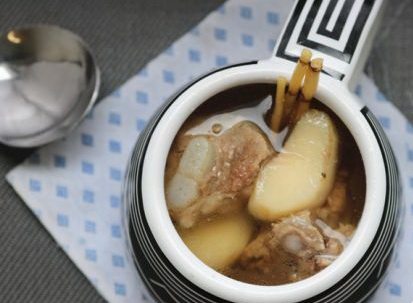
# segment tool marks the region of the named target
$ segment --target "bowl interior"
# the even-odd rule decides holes
[[[328,289],[345,277],[357,264],[367,251],[376,233],[383,212],[385,191],[385,182],[384,169],[379,148],[372,132],[360,111],[362,106],[348,90],[337,81],[322,76],[316,98],[335,113],[347,127],[355,140],[362,156],[366,174],[366,198],[363,212],[356,231],[350,243],[333,264],[313,276],[298,282],[276,286],[263,286],[248,284],[231,279],[208,267],[192,254],[178,235],[170,219],[166,205],[163,182],[166,158],[176,133],[187,118],[199,105],[218,93],[233,87],[254,83],[273,83],[277,76],[281,75],[287,77],[288,73],[269,64],[240,66],[215,73],[193,84],[175,99],[163,116],[158,120],[147,147],[145,156],[141,183],[144,211],[150,228],[163,253],[178,271],[197,286],[217,296],[228,300],[240,302],[294,302],[314,296]],[[350,280],[348,287],[355,281]]]

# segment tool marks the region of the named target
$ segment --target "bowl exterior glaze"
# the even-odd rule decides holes
[[[131,155],[124,184],[123,195],[123,203],[126,207],[125,214],[126,229],[129,236],[129,243],[136,267],[141,277],[155,299],[162,302],[229,302],[200,288],[183,275],[176,268],[168,259],[162,251],[153,234],[146,218],[142,194],[142,176],[143,164],[152,135],[158,124],[170,107],[179,97],[183,93],[195,83],[206,77],[204,76],[183,89],[168,101],[156,113],[140,136]],[[367,107],[362,107],[361,112],[371,128],[379,146],[385,169],[386,186],[384,211],[373,241],[357,265],[349,270],[348,274],[335,285],[316,295],[299,302],[341,302],[352,303],[365,301],[374,291],[381,282],[391,257],[393,248],[396,241],[399,221],[401,190],[397,165],[392,149],[386,136],[377,120]],[[234,67],[251,64],[256,64],[256,61],[237,65]],[[235,66],[223,68],[229,69]]]

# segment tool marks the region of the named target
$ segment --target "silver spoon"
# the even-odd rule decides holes
[[[25,27],[13,29],[0,36],[0,142],[8,145],[20,147],[32,147],[44,144],[65,136],[81,121],[92,107],[97,98],[100,82],[100,72],[90,51],[81,38],[69,31],[55,26],[37,25],[30,27]]]

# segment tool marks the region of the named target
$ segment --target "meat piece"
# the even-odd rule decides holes
[[[339,243],[342,247],[346,247],[347,246],[349,242],[349,238],[341,232],[339,230],[335,230],[323,221],[319,219],[318,218],[315,222],[315,223],[321,231],[324,236],[328,239],[333,239]],[[331,247],[329,248],[327,247],[328,250],[327,251],[331,253],[332,252]]]
[[[239,209],[247,203],[252,190],[252,185],[259,171],[262,162],[275,153],[266,135],[252,122],[240,122],[226,131],[220,136],[214,137],[198,136],[190,140],[182,154],[179,164],[174,164],[176,168],[175,176],[168,172],[169,179],[166,186],[166,196],[171,216],[178,222],[181,227],[191,228],[199,219],[217,214],[224,214]],[[176,177],[179,173],[196,182],[196,190],[192,188],[186,190],[183,184],[177,184]],[[177,142],[186,142],[178,139]],[[187,184],[191,183],[185,179]]]
[[[332,263],[345,247],[341,242],[348,240],[345,236],[337,231],[323,225],[323,228],[318,228],[318,224],[320,220],[312,221],[309,211],[303,211],[295,215],[283,218],[279,222],[271,224],[271,226],[262,230],[258,235],[244,250],[240,258],[238,263],[241,269],[246,273],[251,270],[256,275],[269,275],[266,279],[271,279],[276,282],[278,278],[273,275],[280,277],[284,276],[283,281],[288,280],[292,282],[299,281],[316,273],[327,266]],[[238,267],[236,274],[240,275],[240,270]],[[248,280],[248,276],[244,274],[243,278]]]
[[[271,281],[272,285],[277,284],[282,281],[298,281],[310,276],[318,271],[317,266],[313,258],[302,258],[285,250],[279,242],[273,228],[268,228],[261,231],[258,235],[244,250],[238,262],[238,267],[233,268],[229,275],[235,278],[242,276],[243,280],[255,284],[259,284],[263,281]]]
[[[324,250],[322,254],[318,255],[315,256],[316,265],[321,269],[326,267],[330,265],[337,257],[342,251],[343,250],[343,246],[339,240],[334,238],[329,238],[327,241],[326,245],[326,249]]]
[[[308,258],[312,256],[316,253],[325,249],[325,243],[322,235],[316,227],[312,225],[309,211],[304,211],[297,215],[288,217],[280,222],[272,225],[272,230],[276,243],[283,247],[284,250],[301,258]]]
[[[238,193],[254,182],[260,168],[262,162],[275,152],[265,134],[252,122],[242,122],[235,125],[218,137],[216,142],[217,148],[217,158],[216,165],[212,171],[211,182],[207,183],[205,189],[208,194],[217,191],[224,193]]]

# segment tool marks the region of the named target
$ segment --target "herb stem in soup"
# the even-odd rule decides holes
[[[236,87],[217,94],[205,102],[190,115],[176,136],[169,153],[165,170],[165,188],[167,205],[172,220],[183,241],[194,254],[207,265],[231,278],[248,283],[262,285],[279,285],[298,281],[311,276],[330,265],[339,256],[349,243],[360,219],[364,203],[366,188],[364,168],[360,153],[353,137],[337,116],[316,99],[312,101],[319,71],[309,70],[310,60],[298,68],[298,79],[311,88],[309,97],[297,92],[294,98],[296,106],[287,105],[293,98],[283,78],[277,81],[280,87],[270,84],[253,84]],[[276,110],[281,103],[283,108]],[[276,90],[276,101],[273,95]]]

